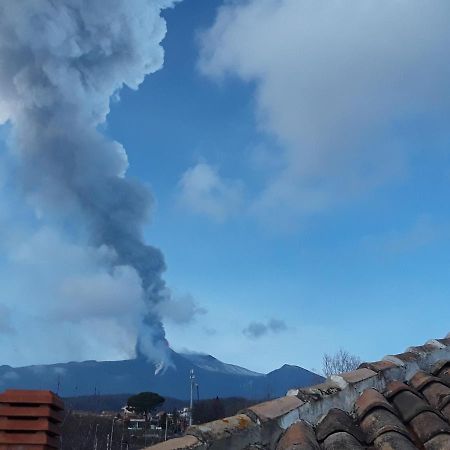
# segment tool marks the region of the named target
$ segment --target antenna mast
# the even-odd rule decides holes
[[[195,376],[194,371],[192,368],[190,371],[190,408],[189,421],[189,425],[192,426],[193,422],[193,393],[195,382]]]

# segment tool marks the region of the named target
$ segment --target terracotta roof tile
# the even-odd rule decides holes
[[[332,395],[340,391],[341,389],[337,383],[330,380],[326,380],[325,382],[312,386],[304,388],[298,389],[297,397],[303,401],[312,401],[321,400],[325,396]]]
[[[450,439],[450,425],[440,417],[436,413],[428,411],[424,411],[413,418],[410,423],[410,426],[414,432],[418,437],[423,444],[428,441],[434,437],[440,434],[448,433]]]
[[[375,372],[381,372],[385,370],[393,368],[398,366],[394,363],[395,362],[382,360],[380,361],[373,362],[367,363],[363,363],[358,367],[361,368],[367,368]]]
[[[399,362],[402,364],[416,362],[418,361],[420,357],[417,353],[409,352],[408,351],[403,353],[394,355],[390,355],[384,358],[386,360],[394,362]]]
[[[404,422],[408,423],[418,415],[423,412],[429,411],[433,412],[433,408],[417,395],[410,391],[403,390],[393,396],[391,400],[394,405],[400,413],[400,417],[402,418]]]
[[[354,436],[359,441],[364,441],[364,436],[359,427],[347,413],[339,409],[334,409],[330,410],[326,416],[317,424],[316,431],[316,436],[319,441],[323,441],[332,434],[344,431]]]
[[[253,406],[233,417],[188,429],[189,440],[184,447],[171,446],[170,441],[158,449],[193,448],[215,450],[275,450],[360,450],[364,449],[399,450],[450,450],[450,334],[444,339],[433,339],[422,345],[411,347],[404,353],[388,356],[381,361],[362,364],[357,370],[333,376],[319,385],[291,390],[286,397]]]
[[[395,396],[400,392],[405,391],[409,391],[415,394],[416,392],[414,389],[403,382],[398,380],[397,380],[390,382],[387,386],[385,391],[384,394],[386,398],[390,399]]]
[[[199,448],[201,444],[198,439],[193,436],[188,435],[183,437],[179,438],[172,439],[168,441],[157,444],[151,447],[154,450],[179,450],[194,449]]]
[[[436,349],[436,345],[434,345],[431,343],[426,343],[426,344],[419,346],[413,346],[408,348],[407,351],[409,353],[413,353],[421,355],[429,354],[433,353]]]
[[[450,346],[450,337],[448,334],[447,337],[442,339],[437,339],[437,341],[447,346]]]
[[[430,371],[431,374],[440,376],[443,374],[441,373],[446,367],[450,368],[450,361],[447,359],[441,359],[434,364]]]
[[[376,408],[383,408],[395,414],[395,410],[392,406],[381,393],[374,389],[366,389],[358,399],[355,404],[355,412],[360,421],[367,413]]]
[[[411,437],[406,427],[402,422],[395,414],[388,410],[383,408],[378,408],[373,410],[364,417],[361,422],[361,428],[365,435],[367,443],[372,443],[381,435],[388,432],[395,432],[403,435],[409,438]]]
[[[350,384],[354,384],[375,376],[377,375],[377,373],[367,368],[360,368],[353,371],[343,373],[339,375],[336,375],[336,377],[340,377]],[[331,378],[334,379],[334,376]]]
[[[431,339],[427,341],[426,344],[429,344],[439,348],[445,348],[446,346],[445,344],[441,342],[437,339]]]
[[[299,421],[291,425],[282,436],[275,450],[320,450],[320,447],[318,443],[312,426],[303,421]]]
[[[441,413],[447,420],[450,424],[450,403],[449,403],[441,409]]]
[[[436,436],[430,440],[426,443],[424,445],[425,450],[450,450],[450,436],[447,434],[439,434],[441,435]]]
[[[448,383],[450,383],[450,361],[444,361],[446,362],[441,361],[440,363],[442,363],[438,370],[435,371],[434,374],[437,375]]]
[[[304,402],[296,397],[290,397],[286,396],[286,397],[279,398],[255,405],[251,407],[243,412],[249,411],[253,412],[260,420],[265,421],[278,418],[302,405]]]
[[[374,446],[376,449],[389,450],[417,450],[417,448],[410,439],[399,433],[394,431],[390,431],[380,435],[380,436],[376,438],[374,442]]]
[[[425,387],[422,391],[423,394],[429,403],[435,408],[440,411],[450,402],[450,387],[443,383],[437,382],[433,382]]]
[[[218,420],[204,424],[190,427],[187,431],[187,435],[193,435],[203,442],[212,442],[218,440],[223,440],[229,443],[231,449],[233,448],[232,443],[235,438],[239,440],[240,436],[246,436],[252,435],[252,431],[255,431],[256,425],[247,415],[239,414],[238,415]]]
[[[421,392],[423,388],[429,384],[434,382],[437,381],[441,382],[441,380],[437,377],[433,376],[430,374],[422,371],[418,371],[411,379],[409,383],[413,388]]]
[[[326,438],[321,447],[325,450],[344,450],[342,449],[351,450],[360,450],[365,448],[354,436],[348,433],[344,432],[338,432],[340,433],[335,433]]]

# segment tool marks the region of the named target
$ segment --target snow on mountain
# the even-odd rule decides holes
[[[264,376],[264,374],[252,371],[248,369],[235,365],[222,362],[210,355],[197,353],[181,353],[182,356],[190,361],[198,367],[208,371],[224,373],[236,375],[251,376],[257,377]]]

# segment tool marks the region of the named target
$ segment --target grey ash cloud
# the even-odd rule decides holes
[[[262,337],[270,333],[274,333],[277,334],[286,331],[288,327],[287,327],[286,323],[282,320],[272,318],[267,323],[259,322],[251,322],[247,327],[243,329],[243,334],[251,339],[257,339]]]
[[[125,176],[128,165],[126,152],[122,146],[99,132],[99,126],[106,121],[111,97],[125,85],[136,90],[147,75],[162,68],[164,52],[160,44],[166,33],[166,23],[160,15],[162,9],[172,6],[175,0],[91,0],[44,0],[28,2],[7,0],[0,3],[0,124],[9,122],[12,129],[12,147],[18,162],[19,175],[27,202],[32,205],[38,218],[70,225],[65,227],[84,237],[84,244],[98,249],[106,247],[112,256],[104,265],[106,271],[114,271],[125,266],[139,277],[146,308],[139,332],[139,349],[149,357],[161,359],[166,349],[165,333],[157,306],[171,297],[162,277],[166,263],[160,250],[144,242],[143,228],[149,217],[153,199],[144,185]]]

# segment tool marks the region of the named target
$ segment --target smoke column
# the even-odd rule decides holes
[[[110,98],[125,85],[136,90],[145,77],[163,66],[163,50],[160,44],[166,33],[166,23],[160,16],[161,10],[174,5],[172,0],[4,0],[0,4],[0,124],[8,122],[12,125],[13,149],[18,159],[21,180],[28,200],[37,211],[74,223],[88,233],[91,246],[109,248],[115,256],[111,266],[132,266],[141,279],[147,307],[147,311],[140,334],[140,350],[152,359],[160,358],[166,346],[163,325],[154,307],[168,296],[161,274],[165,269],[164,258],[159,250],[143,243],[143,227],[150,213],[151,195],[140,183],[125,178],[128,157],[120,144],[110,140],[98,131],[98,126],[104,122],[109,111]]]

